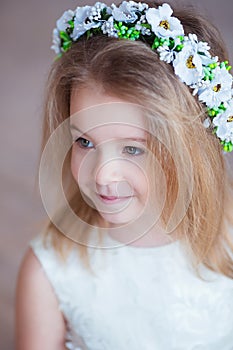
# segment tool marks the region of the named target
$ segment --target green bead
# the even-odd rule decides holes
[[[231,142],[227,143],[224,143],[224,144],[223,148],[225,152],[232,152],[233,148],[233,146]]]
[[[152,49],[156,49],[160,46],[160,42],[157,36],[154,40],[154,41],[152,45]]]
[[[175,49],[178,53],[179,52],[183,49],[184,45],[180,44],[181,45],[177,45]]]
[[[182,43],[184,40],[184,36],[178,36],[178,37]]]
[[[213,110],[209,110],[208,114],[210,115],[208,116],[214,117],[216,114],[217,113]]]
[[[226,111],[227,108],[222,104],[219,106],[219,111],[222,112],[222,111]]]
[[[207,66],[212,70],[216,68],[217,67],[217,63],[212,63]]]

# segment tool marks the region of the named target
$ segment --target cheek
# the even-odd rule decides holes
[[[80,172],[80,168],[81,160],[77,153],[75,149],[75,145],[73,145],[71,153],[71,162],[70,167],[71,165],[71,172],[76,182],[78,183],[79,174]]]
[[[133,166],[135,167],[131,167],[129,174],[129,181],[131,184],[131,185],[141,197],[143,197],[144,201],[147,197],[149,192],[149,180],[147,175],[143,167],[136,165]]]
[[[85,151],[76,148],[78,147],[74,144],[72,149],[71,156],[71,171],[74,178],[76,182],[80,185],[84,183],[88,183],[90,181],[91,175],[92,173],[93,175],[93,157],[91,153],[84,150]]]
[[[149,191],[149,183],[147,178],[145,174],[138,174],[137,178],[137,182],[136,183],[137,189],[140,194],[144,199],[144,200],[148,197]]]

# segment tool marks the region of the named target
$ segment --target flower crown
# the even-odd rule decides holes
[[[89,6],[77,7],[75,11],[70,10],[66,11],[56,22],[57,27],[53,31],[53,44],[51,47],[59,57],[71,47],[72,43],[77,41],[80,37],[84,35],[88,38],[96,34],[102,34],[111,37],[122,38],[132,40],[140,40],[150,45],[150,47],[158,53],[160,60],[164,61],[172,65],[175,73],[181,80],[193,90],[193,95],[197,95],[199,100],[206,106],[208,115],[207,119],[203,123],[206,128],[210,127],[219,139],[223,147],[224,151],[229,152],[233,151],[233,87],[232,89],[233,78],[229,71],[232,67],[228,65],[228,61],[223,62],[219,62],[218,57],[212,57],[209,52],[210,48],[207,42],[198,41],[196,34],[185,35],[183,27],[180,21],[176,18],[172,16],[173,11],[169,5],[165,3],[157,8],[149,8],[148,4],[131,1],[124,1],[118,6],[112,4],[110,7],[103,3],[98,2],[93,6]]]

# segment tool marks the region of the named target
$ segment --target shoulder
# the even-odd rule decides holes
[[[31,248],[28,248],[28,249],[23,259],[20,267],[19,276],[20,278],[24,278],[26,274],[27,275],[32,273],[32,277],[33,277],[35,272],[38,274],[42,273],[41,272],[41,265],[38,259]]]
[[[35,296],[39,297],[40,296],[41,297],[44,289],[41,286],[42,283],[45,288],[46,286],[46,292],[48,293],[50,289],[52,292],[52,288],[45,274],[41,264],[37,257],[33,251],[32,248],[28,248],[28,249],[23,259],[19,270],[18,279],[18,290],[22,287],[26,288],[26,287],[31,289],[35,291]],[[39,290],[36,288],[40,286]]]
[[[40,262],[34,254],[31,248],[29,248],[25,255],[19,270],[16,292],[16,331],[17,349],[29,350],[50,349],[64,349],[65,322],[58,306],[58,302],[52,287],[45,274]]]

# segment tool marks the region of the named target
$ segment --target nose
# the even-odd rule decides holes
[[[95,177],[95,189],[97,193],[107,196],[132,196],[133,191],[129,182],[126,174],[124,174],[124,167],[123,160],[115,158],[116,159],[111,159],[102,163],[98,163],[98,167],[96,168]]]
[[[123,167],[122,165],[123,159],[121,159],[118,148],[118,145],[114,142],[107,142],[98,145],[95,154],[95,158],[94,175],[96,184],[101,185],[108,185],[114,182],[122,181],[123,177],[124,177],[123,172]]]
[[[115,148],[108,144],[108,147],[99,147],[96,153],[95,158],[95,165],[93,174],[94,178],[96,192],[104,195],[111,196],[127,196],[132,195],[133,191],[129,182],[128,174],[129,168],[125,159],[121,157]]]
[[[94,170],[95,181],[97,185],[101,186],[105,186],[122,181],[124,176],[123,177],[122,168],[122,163],[121,165],[122,160],[118,158],[113,156],[109,157],[107,157],[102,154],[100,155],[99,155],[96,161],[95,172]]]

